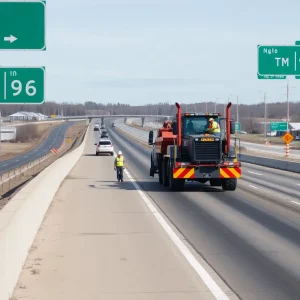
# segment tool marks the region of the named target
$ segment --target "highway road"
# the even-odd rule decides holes
[[[50,133],[48,137],[44,140],[42,144],[26,153],[12,158],[8,160],[2,161],[0,163],[0,173],[4,173],[16,168],[20,167],[33,161],[43,156],[44,156],[50,152],[52,148],[58,149],[62,144],[67,130],[70,126],[74,124],[74,122],[65,122],[53,129]]]
[[[200,258],[198,254],[187,248],[187,244],[178,231],[157,211],[152,202],[139,188],[133,178],[125,171],[125,182],[119,184],[116,180],[116,173],[113,168],[114,157],[105,155],[96,156],[94,141],[99,139],[99,132],[93,132],[90,127],[83,154],[60,186],[47,212],[26,259],[11,299],[68,300],[98,299],[115,300],[239,300]]]
[[[171,192],[159,184],[157,176],[153,179],[149,174],[150,149],[123,135],[115,128],[111,128],[108,121],[107,125],[109,136],[115,146],[115,151],[122,150],[127,161],[127,167],[146,193],[153,200],[193,247],[212,267],[228,285],[241,299],[254,300],[295,300],[300,298],[300,199],[300,175],[243,163],[242,179],[239,180],[237,190],[233,192],[224,192],[220,188],[211,187],[207,184],[187,183],[185,192]]]

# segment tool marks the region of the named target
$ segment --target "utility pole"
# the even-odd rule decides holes
[[[289,132],[289,114],[290,116],[289,109],[289,82],[287,81],[286,91],[287,103],[287,132]]]
[[[287,83],[285,87],[286,91],[287,108],[287,132],[291,131],[289,129],[290,110],[289,105],[289,100],[290,92],[291,88],[295,88],[296,87],[292,87],[289,85],[289,81],[287,79]]]
[[[215,113],[217,112],[217,101],[221,99],[220,98],[216,98],[215,103],[214,101]]]
[[[266,139],[267,136],[267,106],[266,93],[264,93],[264,123],[265,121],[264,130],[264,135]]]
[[[237,95],[237,123],[239,123],[239,98]]]
[[[267,93],[265,92],[261,91],[259,92],[263,92],[264,96],[263,95],[264,103],[264,136],[266,139],[267,135],[267,95],[266,97]]]

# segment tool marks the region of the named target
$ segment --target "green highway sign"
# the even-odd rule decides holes
[[[258,75],[300,75],[300,45],[290,46],[275,46],[259,45],[257,50],[258,52]]]
[[[260,79],[286,79],[286,76],[276,75],[261,75],[257,74],[257,78]]]
[[[236,131],[240,131],[241,129],[241,124],[237,122],[235,122],[235,129]]]
[[[29,1],[23,2],[20,1],[16,2],[0,2],[0,50],[46,50],[45,29],[46,1]]]
[[[270,131],[287,131],[287,122],[271,122],[270,125]]]
[[[45,67],[27,67],[29,68],[15,67],[0,68],[0,104],[40,104],[44,102],[45,80]]]

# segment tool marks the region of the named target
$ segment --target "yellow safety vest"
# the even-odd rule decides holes
[[[217,122],[213,122],[212,126],[210,126],[210,131],[213,133],[220,132],[220,128],[218,123]]]
[[[121,157],[117,157],[116,160],[116,165],[117,167],[121,167],[124,166],[124,158],[122,155]]]

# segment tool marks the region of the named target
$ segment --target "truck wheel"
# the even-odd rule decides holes
[[[152,177],[154,177],[154,173],[152,168],[150,168],[150,174],[148,174]]]
[[[168,171],[169,171],[168,167],[169,161],[168,159],[164,159],[163,162],[162,172],[163,180],[163,184],[165,187],[169,186],[169,180]]]
[[[153,166],[152,155],[151,157],[151,161],[150,174],[151,177],[154,177],[154,171]]]
[[[222,186],[222,179],[214,178],[212,179],[210,179],[210,186]]]
[[[186,179],[174,179],[173,176],[173,170],[172,166],[169,166],[168,172],[169,178],[169,188],[173,191],[182,191],[184,190],[185,180]]]
[[[227,179],[222,179],[222,189],[225,191],[235,191],[237,186],[237,179],[235,178],[225,178]]]
[[[163,163],[159,162],[159,168],[158,172],[159,182],[161,184],[163,184],[163,180],[162,169],[163,169],[162,164]]]

